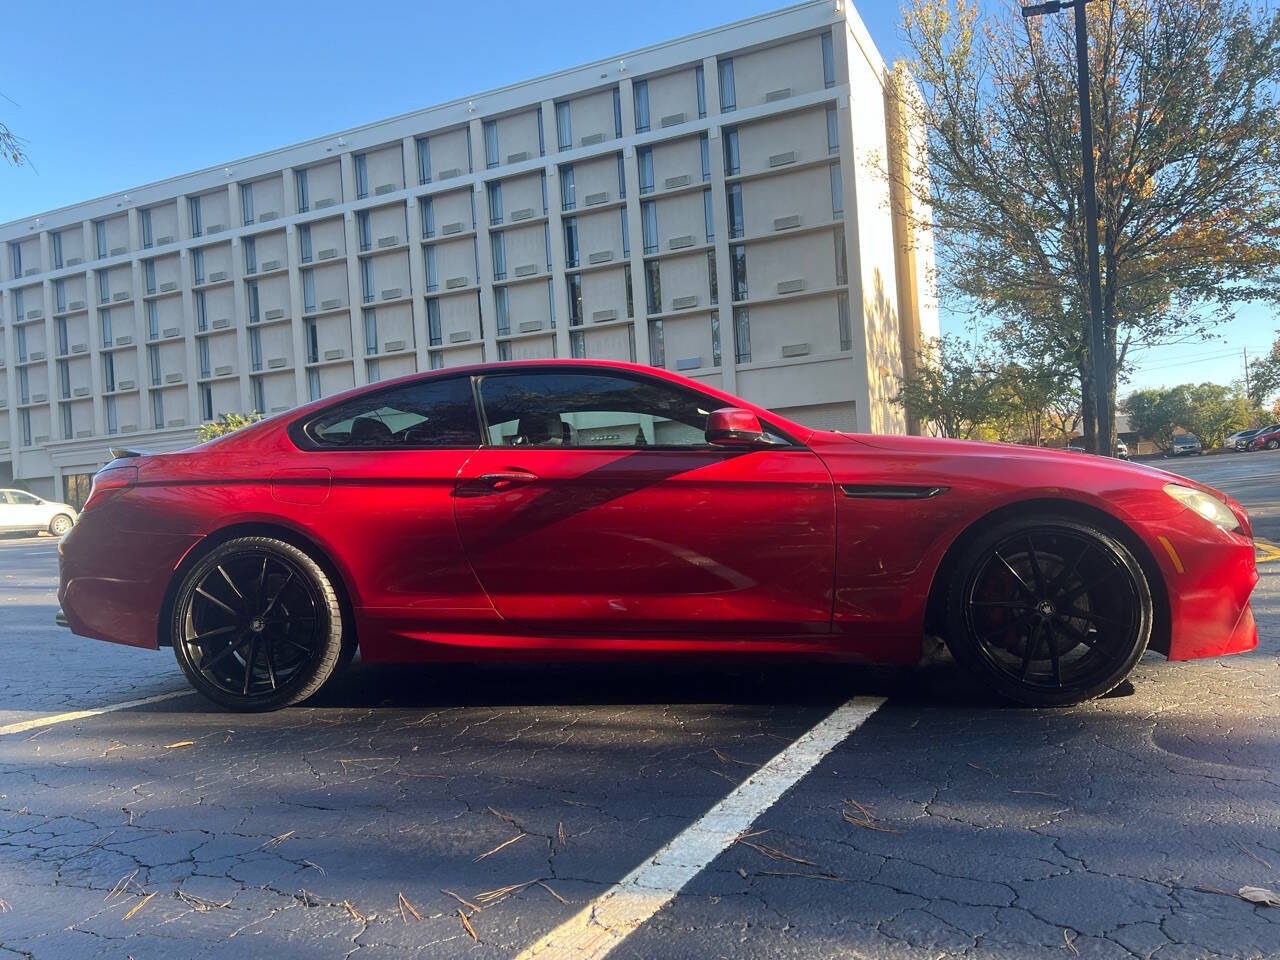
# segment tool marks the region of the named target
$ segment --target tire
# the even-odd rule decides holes
[[[48,527],[48,532],[53,536],[60,538],[66,534],[71,528],[73,524],[71,517],[65,514],[59,514],[52,518]]]
[[[1274,450],[1280,447],[1280,441],[1276,440],[1269,440],[1266,444],[1266,449],[1270,450]]]
[[[1150,587],[1138,559],[1121,541],[1094,525],[1051,514],[1035,514],[998,524],[969,542],[958,559],[947,594],[947,644],[956,660],[1004,699],[1034,706],[1066,706],[1102,696],[1123,681],[1145,651],[1151,634],[1154,611]]]
[[[218,544],[187,570],[175,592],[170,621],[170,640],[180,666],[194,689],[219,705],[241,712],[271,711],[295,704],[311,696],[333,675],[343,654],[344,618],[332,580],[310,555],[293,545],[270,537],[242,537]]]

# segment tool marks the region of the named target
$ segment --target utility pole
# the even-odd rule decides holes
[[[1252,402],[1252,395],[1250,383],[1249,369],[1247,353],[1247,346],[1243,351],[1244,377],[1246,389],[1246,399]]]
[[[1090,309],[1089,324],[1089,352],[1095,390],[1096,453],[1107,457],[1114,454],[1112,437],[1113,417],[1109,401],[1110,365],[1105,353],[1105,326],[1102,314],[1099,255],[1098,219],[1089,81],[1087,31],[1085,5],[1089,0],[1050,1],[1020,8],[1024,19],[1058,12],[1071,7],[1074,11],[1083,176],[1083,199],[1086,233]]]

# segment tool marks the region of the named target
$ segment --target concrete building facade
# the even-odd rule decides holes
[[[889,397],[917,342],[937,330],[927,238],[914,236],[882,166],[909,173],[894,148],[891,76],[850,5],[820,0],[453,102],[0,226],[0,485],[18,481],[43,495],[79,501],[113,444],[168,450],[191,444],[195,425],[222,412],[274,412],[357,385],[411,372],[488,360],[578,356],[629,359],[677,370],[819,427],[899,433],[908,427]]]

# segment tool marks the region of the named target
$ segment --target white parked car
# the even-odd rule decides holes
[[[46,531],[59,538],[70,530],[77,516],[76,510],[68,504],[46,500],[25,491],[13,489],[0,490],[0,532],[25,532],[36,533]]]

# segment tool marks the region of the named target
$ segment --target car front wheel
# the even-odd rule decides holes
[[[73,524],[71,517],[65,514],[59,514],[52,519],[48,528],[48,532],[52,535],[59,538],[65,535],[71,528]]]
[[[1266,449],[1270,450],[1274,450],[1280,447],[1280,440],[1271,440],[1266,443]]]
[[[341,607],[333,583],[314,559],[296,546],[270,537],[241,537],[218,545],[197,561],[184,575],[175,595],[170,623],[171,641],[179,664],[194,688],[218,704],[237,711],[263,711],[281,708],[302,701],[316,692],[335,671],[342,654],[344,625]]]
[[[1152,628],[1153,606],[1149,585],[1138,561],[1124,544],[1100,528],[1068,518],[1047,515],[1005,522],[978,537],[964,551],[948,593],[948,645],[955,659],[1003,697],[1034,706],[1063,706],[1094,698],[1116,687],[1128,674],[1146,649]]]

